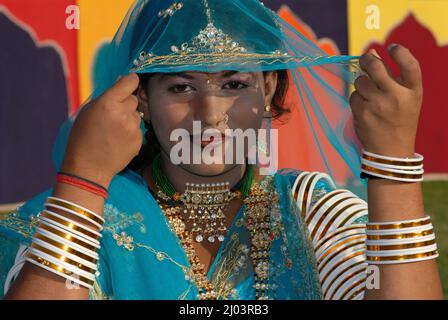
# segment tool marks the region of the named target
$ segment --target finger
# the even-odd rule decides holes
[[[134,95],[130,95],[122,102],[126,109],[127,109],[131,112],[139,111],[138,110],[138,104],[139,106],[138,98]]]
[[[421,69],[418,61],[417,60],[408,49],[400,45],[394,44],[389,46],[389,53],[393,60],[396,62],[400,69],[400,76],[398,79],[401,84],[411,89],[417,89],[421,87],[422,80],[421,75]]]
[[[367,76],[366,75],[362,75],[355,80],[354,84],[356,91],[366,100],[370,100],[372,99],[377,95],[382,93],[380,91],[374,82]]]
[[[372,53],[374,55],[383,62],[386,69],[389,75],[392,79],[395,79],[395,77],[392,71],[386,63],[384,63],[384,61],[377,51],[375,49],[371,49],[367,52],[370,53]]]
[[[384,91],[388,91],[397,85],[396,81],[390,76],[383,61],[375,56],[373,53],[367,53],[362,56],[359,61],[360,66],[369,76],[375,83],[377,87]]]
[[[126,99],[138,88],[139,82],[139,77],[135,74],[130,74],[121,78],[110,88],[106,94],[112,96],[120,101],[124,101]]]
[[[352,110],[353,114],[356,114],[361,111],[359,110],[366,102],[366,101],[360,93],[356,91],[355,91],[350,95],[349,102],[350,106]]]

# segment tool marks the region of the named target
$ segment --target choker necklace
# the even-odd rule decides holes
[[[215,242],[216,238],[220,242],[224,241],[227,232],[225,211],[228,209],[229,202],[235,198],[245,199],[250,191],[254,178],[254,169],[252,165],[247,165],[247,169],[243,177],[237,185],[231,189],[229,183],[225,182],[209,184],[194,184],[186,183],[186,188],[184,193],[177,192],[162,169],[160,152],[154,159],[151,168],[152,172],[152,176],[158,188],[157,197],[161,199],[171,206],[182,204],[184,214],[188,216],[188,220],[192,222],[193,227],[191,231],[193,239],[197,242],[201,242],[205,239],[211,243]]]

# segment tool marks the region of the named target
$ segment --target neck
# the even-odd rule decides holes
[[[210,176],[203,176],[195,174],[178,165],[172,164],[169,158],[170,157],[163,152],[161,154],[161,161],[162,169],[173,186],[178,192],[183,193],[185,190],[185,183],[203,184],[207,184],[223,182],[229,182],[231,188],[235,186],[242,178],[244,175],[246,167],[246,164],[238,164],[233,167],[225,172],[218,175]]]

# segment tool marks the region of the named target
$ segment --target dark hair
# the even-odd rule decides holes
[[[153,128],[151,124],[145,121],[144,124],[147,131],[145,135],[146,143],[142,145],[138,155],[131,161],[127,168],[134,170],[138,170],[152,162],[154,156],[160,152],[160,145]],[[278,80],[276,90],[273,97],[271,105],[271,119],[281,121],[283,116],[291,112],[291,109],[285,107],[285,102],[286,96],[289,86],[289,75],[287,70],[278,70],[277,73]],[[141,84],[142,88],[147,88],[148,82],[151,77],[155,75],[155,73],[146,73],[144,74],[139,74]],[[263,72],[264,75],[269,72]]]

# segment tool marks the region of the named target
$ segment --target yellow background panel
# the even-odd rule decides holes
[[[77,3],[80,8],[80,28],[78,31],[78,62],[80,85],[80,94],[81,102],[85,101],[91,93],[92,87],[92,81],[91,72],[93,60],[98,49],[103,43],[112,39],[126,13],[132,4],[134,0],[122,0],[118,1],[104,0],[78,0]]]
[[[351,55],[361,55],[370,42],[378,42],[382,43],[387,37],[388,33],[404,20],[408,14],[412,12],[418,21],[432,31],[439,46],[448,44],[448,0],[348,0],[347,4],[348,8],[349,51]],[[365,23],[368,16],[365,9],[371,5],[376,5],[379,9],[380,28],[371,30],[367,28]]]

